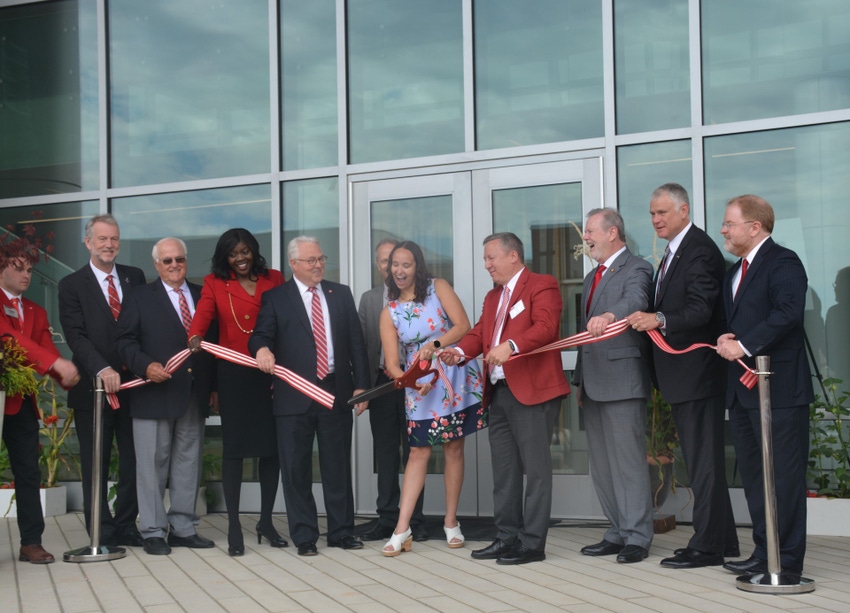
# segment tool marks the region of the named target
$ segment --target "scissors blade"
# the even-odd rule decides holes
[[[391,381],[372,388],[354,396],[348,400],[348,405],[355,405],[376,398],[396,389],[395,382]]]

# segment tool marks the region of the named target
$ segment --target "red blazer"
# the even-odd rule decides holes
[[[16,312],[15,308],[4,292],[0,291],[0,336],[11,335],[26,352],[29,360],[29,366],[33,367],[39,375],[45,375],[60,355],[53,342],[46,311],[42,307],[27,299],[22,297],[22,308],[24,312],[24,331],[20,330],[18,317],[10,315]],[[12,415],[19,413],[24,396],[19,395],[11,397],[7,396],[5,404],[5,414]]]
[[[558,340],[562,307],[562,301],[557,282],[552,276],[533,273],[526,268],[521,273],[511,297],[501,339],[512,339],[522,354]],[[551,351],[532,356],[514,359],[503,366],[505,377],[512,392],[521,403],[528,405],[539,404],[570,393],[570,388],[563,371],[560,351]],[[490,291],[485,298],[480,319],[473,328],[457,345],[468,358],[486,354],[491,350],[492,337],[502,290],[500,286]],[[493,391],[489,375],[489,369],[485,363],[485,386],[482,402],[485,407],[489,406]],[[509,313],[521,300],[524,308],[513,317]]]
[[[196,335],[203,337],[214,319],[219,327],[219,345],[249,356],[248,340],[255,327],[257,316],[260,310],[262,294],[266,291],[283,284],[285,280],[284,275],[279,271],[270,268],[268,275],[258,277],[255,295],[251,296],[245,291],[231,272],[231,280],[223,280],[210,273],[205,277],[200,299],[196,305],[196,310],[189,333],[190,337]]]

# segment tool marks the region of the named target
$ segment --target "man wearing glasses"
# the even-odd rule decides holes
[[[275,379],[274,405],[281,462],[281,475],[291,538],[302,556],[316,555],[319,532],[316,504],[312,492],[313,441],[317,438],[324,501],[327,514],[327,546],[359,550],[363,543],[353,536],[354,510],[351,474],[351,447],[353,416],[347,399],[369,387],[370,381],[368,356],[357,310],[350,289],[346,286],[324,280],[326,257],[315,237],[299,236],[289,243],[288,256],[293,275],[287,282],[263,294],[261,309],[248,347],[262,371],[272,373],[276,364],[283,366],[336,396],[333,407],[329,410],[281,380]],[[366,408],[366,402],[355,406],[359,412]]]
[[[197,534],[195,527],[195,506],[199,484],[205,418],[213,401],[214,357],[207,352],[195,353],[174,372],[169,374],[164,366],[171,357],[185,349],[194,306],[200,298],[201,286],[186,282],[187,264],[186,247],[182,240],[168,237],[156,242],[152,254],[159,278],[152,283],[135,288],[124,302],[118,321],[117,350],[129,370],[150,383],[131,389],[131,410],[136,457],[136,477],[139,511],[139,530],[144,539],[144,550],[151,555],[169,555],[172,547],[211,548],[215,543]],[[165,509],[163,497],[167,480],[169,485],[170,509]],[[208,332],[206,340],[215,341],[215,334]]]

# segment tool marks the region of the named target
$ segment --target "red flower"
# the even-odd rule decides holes
[[[59,421],[59,417],[55,415],[44,416],[43,421],[45,426],[49,426],[54,424],[58,422]]]
[[[447,419],[445,418],[441,418],[440,422],[443,427],[448,426],[449,423]]]

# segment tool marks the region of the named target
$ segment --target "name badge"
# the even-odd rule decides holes
[[[4,311],[6,315],[13,318],[18,319],[19,317],[18,311],[13,307],[5,305],[4,306]]]
[[[514,318],[525,310],[524,302],[520,300],[511,308],[509,312],[511,319]]]

